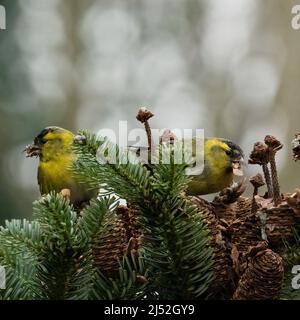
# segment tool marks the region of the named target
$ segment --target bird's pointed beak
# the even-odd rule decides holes
[[[240,159],[234,160],[233,159],[232,164],[233,174],[237,176],[242,176],[244,175],[243,168],[244,163],[244,159],[241,157]]]
[[[41,151],[41,149],[39,145],[37,144],[29,144],[31,145],[27,145],[25,149],[24,148],[23,152],[26,152],[26,157],[34,157],[34,156],[38,157],[40,155]]]

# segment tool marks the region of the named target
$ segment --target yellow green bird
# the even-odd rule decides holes
[[[219,138],[206,138],[204,141],[204,171],[199,175],[193,176],[193,179],[188,186],[187,193],[189,195],[203,195],[218,192],[229,186],[233,181],[235,175],[239,176],[243,176],[242,166],[244,161],[243,158],[243,152],[241,148],[230,140]],[[193,148],[195,144],[195,140],[193,140]]]
[[[221,138],[206,138],[204,141],[204,167],[202,173],[198,174],[192,175],[192,180],[189,184],[185,194],[190,195],[202,195],[214,193],[222,191],[225,188],[231,185],[235,176],[243,176],[243,171],[244,157],[242,149],[236,144],[229,140]],[[141,163],[147,163],[148,158],[147,153],[148,147],[134,146],[130,146],[131,150],[139,157]],[[166,137],[161,136],[161,142],[173,144],[176,141],[178,141],[177,137],[169,130],[167,130]],[[192,155],[196,157],[196,139],[194,138],[191,140],[183,141],[192,147]],[[153,167],[153,165],[148,165],[148,167]],[[141,153],[142,149],[146,152]]]
[[[42,130],[34,139],[34,143],[26,147],[27,157],[39,156],[39,161],[38,172],[37,176],[41,194],[46,194],[52,191],[59,192],[64,189],[70,189],[70,201],[75,207],[80,208],[85,203],[89,202],[90,199],[97,196],[98,190],[92,189],[92,190],[85,184],[79,183],[70,168],[71,163],[76,159],[76,155],[72,152],[71,147],[74,140],[74,134],[66,129],[54,126],[50,126]]]

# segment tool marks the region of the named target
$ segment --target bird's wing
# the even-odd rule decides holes
[[[37,178],[39,186],[40,192],[42,195],[46,193],[47,193],[47,182],[43,173],[41,169],[39,168],[38,167]]]

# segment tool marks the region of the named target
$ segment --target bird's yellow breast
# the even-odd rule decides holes
[[[233,179],[233,174],[230,168],[230,160],[225,151],[230,150],[227,144],[218,139],[214,138],[209,138],[205,140],[204,147],[204,169],[201,175],[195,176],[189,184],[187,192],[190,195],[200,195],[218,192],[226,187],[230,185]]]
[[[42,193],[47,193],[51,190],[60,191],[64,188],[70,188],[74,183],[74,178],[72,177],[72,173],[69,168],[74,157],[73,155],[68,154],[64,154],[59,156],[52,160],[44,161],[40,161],[38,172],[38,178]]]

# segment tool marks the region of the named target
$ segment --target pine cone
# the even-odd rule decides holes
[[[232,238],[231,240],[233,245],[235,245],[240,253],[240,257],[241,263],[246,262],[244,258],[250,247],[257,245],[261,240],[261,231],[259,225],[259,220],[255,213],[251,213],[244,216],[240,216],[239,218],[232,222],[231,226],[232,232]]]
[[[106,222],[105,234],[102,233],[95,239],[92,247],[95,265],[106,275],[115,279],[118,275],[119,265],[119,261],[127,254],[133,253],[137,251],[141,244],[141,240],[142,234],[137,225],[133,210],[125,206],[121,206],[117,208],[117,216],[111,221]]]
[[[203,217],[210,231],[211,241],[211,246],[214,250],[214,265],[213,269],[215,277],[210,289],[215,295],[229,295],[233,293],[234,287],[234,273],[232,267],[232,262],[230,256],[231,250],[228,244],[228,238],[226,230],[226,221],[220,221],[215,215],[214,210],[214,206],[210,203],[199,197],[191,197],[191,200],[199,207],[199,212]]]
[[[252,199],[241,197],[241,195],[245,189],[244,181],[239,184],[235,184],[230,187],[225,189],[216,197],[211,204],[200,198],[194,197],[194,201],[198,206],[206,220],[212,236],[211,246],[214,248],[215,256],[215,261],[214,272],[216,276],[215,281],[212,287],[215,292],[229,293],[234,291],[239,276],[243,271],[245,260],[245,256],[250,246],[256,245],[261,239],[261,234],[258,222],[258,219],[252,211],[253,203]]]
[[[229,226],[227,230],[231,233],[230,240],[231,245],[234,246],[239,253],[239,270],[234,270],[238,273],[242,272],[242,269],[245,262],[245,256],[248,251],[249,247],[254,246],[261,240],[261,231],[259,222],[259,219],[253,211],[253,199],[248,198],[244,197],[239,197],[235,202],[228,205],[224,205],[222,206],[219,204],[214,207],[215,214],[221,221],[222,219],[226,220]]]
[[[235,202],[227,205],[215,204],[214,205],[214,210],[216,214],[216,216],[220,219],[225,219],[228,223],[232,223],[236,220],[240,218],[244,218],[251,214],[252,208],[252,199],[244,197],[239,197]]]
[[[243,272],[245,268],[247,259],[245,258],[250,247],[257,245],[261,240],[261,232],[258,217],[252,211],[252,199],[242,197],[238,197],[237,201],[229,204],[222,204],[222,201],[210,203],[198,197],[192,197],[193,201],[197,204],[210,230],[212,238],[211,242],[215,255],[215,262],[214,269],[215,279],[211,289],[215,293],[221,293],[231,295],[234,291],[239,277]]]
[[[265,244],[260,244],[249,251],[248,264],[247,268],[240,280],[237,288],[233,296],[233,300],[273,300],[279,297],[282,285],[284,268],[283,267],[282,258],[271,250],[266,248]]]
[[[256,197],[256,201],[259,207],[259,211],[266,214],[266,221],[264,225],[261,222],[261,227],[265,229],[264,231],[268,240],[270,248],[275,251],[278,252],[285,248],[283,240],[290,242],[294,242],[294,229],[297,224],[300,223],[300,215],[296,213],[294,205],[295,203],[297,208],[297,193],[287,198],[280,204],[276,206],[268,200],[260,197]]]

